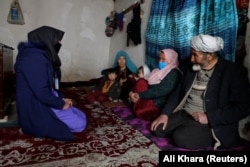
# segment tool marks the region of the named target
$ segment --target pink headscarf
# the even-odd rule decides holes
[[[149,85],[158,84],[159,84],[170,71],[175,68],[178,68],[179,64],[178,57],[177,51],[176,53],[173,49],[166,49],[162,50],[165,56],[165,57],[168,61],[167,66],[161,70],[158,68],[154,69],[147,78],[148,82]]]

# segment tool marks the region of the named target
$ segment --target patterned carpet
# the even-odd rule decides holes
[[[32,167],[90,167],[153,167],[158,166],[158,153],[160,149],[150,140],[137,130],[133,128],[119,117],[112,110],[102,106],[95,106],[86,103],[84,90],[80,88],[71,88],[69,89],[64,89],[63,92],[66,96],[75,100],[74,102],[75,106],[82,109],[86,114],[88,118],[88,124],[87,128],[84,132],[75,134],[76,138],[76,142],[69,142],[57,141],[49,139],[34,138],[20,132],[18,127],[4,128],[0,128],[0,167],[7,167],[23,166]]]
[[[178,148],[174,146],[170,138],[161,138],[153,136],[149,129],[150,129],[150,122],[142,120],[138,118],[132,113],[130,108],[128,107],[115,107],[111,109],[113,110],[112,111],[126,122],[132,126],[134,128],[138,130],[145,136],[155,143],[161,150],[167,151],[168,150],[173,151],[177,151],[188,150],[183,148]]]

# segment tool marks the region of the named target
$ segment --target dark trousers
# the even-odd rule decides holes
[[[152,132],[155,136],[162,137],[164,137],[171,136],[176,146],[184,148],[193,149],[203,149],[208,147],[212,147],[213,143],[213,140],[211,130],[207,124],[202,124],[194,120],[191,115],[189,115],[186,111],[182,110],[169,115],[168,119],[168,123],[166,128],[164,131],[161,123],[157,128],[156,131]]]

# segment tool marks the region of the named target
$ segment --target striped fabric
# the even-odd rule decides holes
[[[146,32],[146,64],[152,69],[157,67],[158,58],[159,56],[159,51],[165,48],[172,48],[178,51],[180,64],[183,65],[189,60],[190,54],[190,39],[194,36],[200,34],[206,34],[223,37],[225,43],[224,50],[220,53],[226,60],[235,61],[236,42],[237,38],[238,18],[235,0],[164,0],[153,0],[152,2],[151,11]]]

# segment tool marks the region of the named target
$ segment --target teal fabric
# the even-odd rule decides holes
[[[235,61],[236,42],[237,38],[238,20],[236,5],[235,0],[186,0],[153,0],[146,33],[146,64],[152,69],[156,67],[158,60],[159,51],[166,48],[173,48],[178,52],[180,64],[182,65],[189,61],[190,53],[190,41],[193,36],[200,34],[206,34],[223,37],[225,43],[224,50],[219,53],[221,55],[226,59],[231,61]]]
[[[124,56],[126,60],[126,65],[129,70],[133,73],[137,73],[137,69],[138,70],[136,66],[132,61],[129,56],[126,52],[121,50],[122,51],[119,51],[116,55],[113,65],[113,67],[117,67],[117,63],[119,58],[122,56]]]

